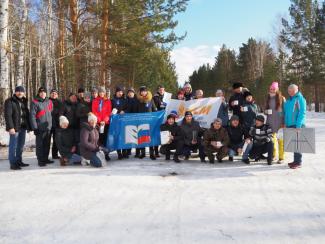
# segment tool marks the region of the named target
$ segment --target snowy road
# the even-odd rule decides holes
[[[74,167],[60,168],[58,164],[44,169],[39,169],[31,153],[26,154],[25,161],[33,165],[19,172],[8,171],[8,161],[0,160],[0,243],[156,243],[277,243],[325,243],[325,116],[316,116],[310,113],[308,121],[310,127],[317,127],[317,155],[304,155],[304,167],[298,170],[289,170],[286,165],[267,166],[264,164],[244,165],[238,162],[212,165],[201,164],[196,161],[180,164],[166,163],[162,160],[154,162],[147,159],[143,161],[112,161],[107,168],[101,169]],[[292,159],[291,155],[287,155],[287,162]]]

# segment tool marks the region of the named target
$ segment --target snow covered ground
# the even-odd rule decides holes
[[[33,164],[30,168],[17,172],[8,171],[8,161],[0,159],[0,243],[158,243],[301,243],[325,243],[325,114],[308,114],[308,126],[317,128],[317,155],[304,155],[304,167],[296,171],[288,169],[286,164],[269,166],[262,163],[247,166],[239,162],[212,165],[202,164],[195,160],[177,165],[159,160],[153,162],[148,159],[143,160],[113,161],[106,168],[98,169],[83,167],[71,167],[61,168],[57,164],[41,169],[36,166],[34,153],[29,152],[25,154],[25,162]],[[288,153],[286,163],[293,157]]]

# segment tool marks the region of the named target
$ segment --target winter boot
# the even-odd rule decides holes
[[[151,154],[150,157],[151,160],[156,160],[156,158],[154,154]]]
[[[169,161],[170,159],[170,152],[166,152],[165,159],[165,160]]]
[[[105,153],[105,159],[106,161],[110,161],[110,158],[108,153]]]
[[[232,162],[234,161],[234,158],[230,156],[229,157],[229,161]]]
[[[13,164],[15,165],[10,165],[10,169],[13,170],[21,170],[21,167],[17,164]]]
[[[60,159],[60,166],[66,166],[66,162],[64,158],[62,156]]]
[[[244,162],[246,164],[250,164],[250,163],[249,159],[243,159],[242,162]]]
[[[27,167],[30,165],[22,162],[18,162],[20,163],[17,163],[19,167]]]
[[[45,167],[46,166],[46,162],[43,162],[39,161],[38,164],[39,167]]]
[[[178,156],[179,155],[174,155],[173,159],[175,163],[180,163],[181,162]]]
[[[210,156],[208,157],[209,161],[210,164],[214,164],[215,162],[213,154],[212,156]]]
[[[121,152],[118,152],[118,160],[122,160],[123,158],[123,156]]]

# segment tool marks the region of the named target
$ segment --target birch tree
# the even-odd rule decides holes
[[[24,0],[20,0],[21,2],[21,9],[22,15],[20,28],[20,32],[19,37],[20,35],[19,46],[18,57],[17,76],[17,85],[21,85],[25,84],[25,68],[24,70],[25,62],[25,46],[26,32],[25,34],[26,27],[26,23],[28,12],[27,13],[26,1]]]

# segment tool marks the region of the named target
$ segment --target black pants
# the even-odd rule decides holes
[[[55,128],[52,128],[50,135],[50,141],[52,137],[53,141],[52,142],[52,148],[51,150],[52,154],[52,158],[54,158],[58,157],[58,150],[55,139]]]
[[[107,136],[108,136],[109,125],[105,125],[104,129],[104,133],[99,133],[99,145],[105,147],[106,147]]]
[[[154,152],[157,157],[159,154],[159,146],[155,146],[154,148]]]
[[[124,156],[129,156],[128,150],[130,149],[123,149],[121,150],[117,150],[117,153]]]
[[[174,155],[177,156],[181,155],[182,153],[183,147],[183,143],[180,139],[179,141],[174,141],[170,144],[162,145],[161,147],[161,151],[165,153],[167,158],[171,154],[170,152],[171,150],[175,150],[176,148],[176,151]]]
[[[191,151],[197,150],[198,148],[199,152],[199,155],[200,159],[204,159],[205,158],[204,147],[201,143],[198,142],[197,144],[185,145],[183,147],[183,155],[185,156],[189,156],[191,155]]]
[[[50,148],[51,135],[51,131],[49,130],[45,130],[47,131],[39,131],[39,132],[36,136],[36,155],[39,162],[46,162],[48,159]]]
[[[268,153],[267,161],[272,161],[273,157],[273,142],[271,141],[269,142],[262,145],[258,145],[254,144],[252,149],[249,154],[249,157],[253,159],[257,159],[261,158],[262,154],[267,153]]]
[[[136,155],[145,155],[145,149],[147,148],[137,148],[136,151]],[[154,155],[154,150],[155,152],[154,147],[149,147],[150,155],[150,156]]]

